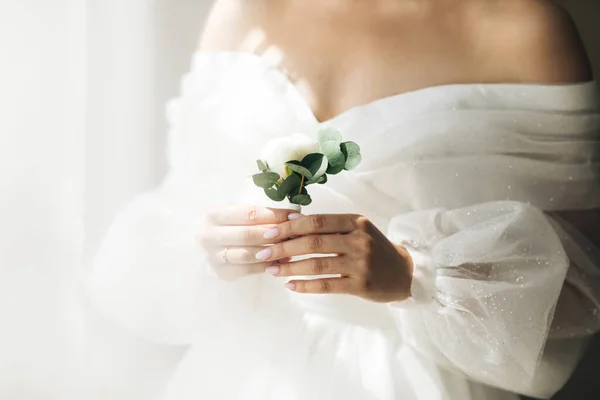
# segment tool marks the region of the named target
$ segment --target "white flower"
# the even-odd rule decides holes
[[[284,179],[292,173],[284,163],[292,160],[301,161],[306,155],[319,152],[319,146],[316,140],[302,134],[296,133],[287,137],[279,138],[273,140],[267,143],[262,152],[261,159],[266,162],[270,170],[277,173]]]

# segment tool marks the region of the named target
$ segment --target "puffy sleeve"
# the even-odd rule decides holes
[[[569,259],[552,221],[540,210],[525,203],[502,200],[453,210],[435,209],[414,212],[391,219],[388,235],[393,242],[404,245],[410,252],[415,265],[410,299],[391,305],[391,310],[404,339],[418,351],[439,363],[476,380],[504,389],[538,397],[550,396],[563,385],[571,372],[575,361],[565,362],[554,360],[552,373],[546,374],[543,383],[539,378],[539,370],[556,308],[570,264]]]
[[[158,188],[133,200],[120,212],[107,233],[86,275],[86,290],[94,306],[110,319],[137,335],[156,342],[182,344],[192,343],[200,332],[210,326],[214,332],[235,320],[237,327],[242,326],[253,302],[247,301],[262,283],[248,278],[242,283],[224,284],[213,274],[195,240],[206,212],[219,206],[235,204],[265,204],[267,197],[252,184],[251,176],[256,169],[256,156],[268,140],[281,136],[282,132],[312,132],[317,125],[307,107],[297,107],[298,100],[281,101],[296,94],[290,82],[280,79],[276,69],[267,67],[259,58],[238,53],[197,54],[193,58],[192,70],[183,77],[179,96],[168,103],[166,112],[169,125],[168,148],[169,174]]]
[[[204,204],[192,195],[193,191],[185,189],[198,182],[185,182],[172,176],[157,190],[141,195],[129,203],[119,214],[112,224],[99,249],[86,276],[86,290],[93,304],[107,317],[136,335],[153,341],[175,344],[184,344],[190,341],[199,323],[202,290],[201,284],[207,280],[201,278],[208,273],[203,256],[195,242],[196,233],[203,219]],[[169,194],[173,191],[181,195]]]

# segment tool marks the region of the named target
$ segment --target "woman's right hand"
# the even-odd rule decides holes
[[[198,239],[206,254],[209,263],[220,278],[224,280],[234,280],[249,275],[262,273],[276,261],[287,261],[285,260],[271,260],[267,263],[261,260],[261,251],[265,250],[267,245],[273,243],[273,239],[269,234],[278,224],[300,216],[296,211],[288,209],[280,209],[255,206],[233,206],[220,208],[212,212],[207,216],[206,223],[199,232]]]

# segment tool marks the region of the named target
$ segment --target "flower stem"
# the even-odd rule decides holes
[[[301,178],[301,183],[299,189],[298,195],[300,195],[302,193],[303,185],[305,178],[303,175]]]

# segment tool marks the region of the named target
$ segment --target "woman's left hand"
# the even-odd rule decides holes
[[[360,215],[338,214],[327,215],[319,214],[306,216],[299,214],[291,214],[288,221],[281,224],[265,233],[265,238],[272,240],[274,244],[264,249],[256,255],[257,259],[267,262],[272,261],[273,265],[267,268],[266,272],[279,277],[321,275],[342,275],[338,278],[325,278],[310,280],[294,280],[285,284],[287,288],[299,293],[338,294],[349,294],[377,302],[391,302],[404,300],[410,296],[413,264],[409,254],[404,247],[392,243],[366,218]],[[284,262],[278,261],[289,257],[318,254],[327,256],[319,256],[301,260]]]

